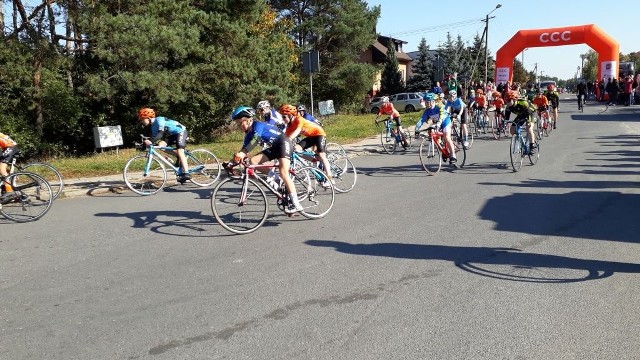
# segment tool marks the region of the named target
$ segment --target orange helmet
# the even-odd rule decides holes
[[[504,99],[507,101],[511,100],[515,100],[518,99],[519,95],[518,92],[511,90],[507,92]]]
[[[138,112],[138,117],[143,119],[150,118],[155,118],[156,116],[156,114],[154,110],[150,108],[141,108]]]
[[[492,94],[494,98],[498,98],[501,97],[501,93],[497,91],[493,91]]]
[[[295,106],[288,104],[284,104],[280,107],[279,112],[283,115],[297,115],[297,109]]]
[[[476,94],[482,94],[480,95],[484,94],[484,91],[482,89],[479,88],[475,90]]]

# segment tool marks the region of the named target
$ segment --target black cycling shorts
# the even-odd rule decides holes
[[[277,140],[268,148],[262,151],[262,154],[266,156],[269,160],[285,158],[290,159],[292,152],[292,143],[286,138],[282,138]]]
[[[170,146],[174,146],[178,149],[182,149],[186,148],[186,144],[188,136],[188,132],[185,128],[182,132],[177,134],[171,135],[167,137],[167,145]]]
[[[315,152],[318,153],[325,152],[326,150],[326,137],[321,135],[317,136],[315,136],[307,137],[297,143],[305,150],[313,146],[315,146]]]
[[[0,155],[0,163],[4,163],[9,164],[13,161],[13,159],[18,152],[18,150],[17,146],[10,146],[5,149]]]

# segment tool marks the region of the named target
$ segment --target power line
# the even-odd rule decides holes
[[[446,24],[432,26],[424,28],[410,30],[389,34],[395,36],[403,36],[419,34],[419,33],[437,30],[443,31],[448,29],[462,27],[475,24],[484,21],[484,19],[477,18],[479,19],[472,19]]]

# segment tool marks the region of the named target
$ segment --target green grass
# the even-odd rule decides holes
[[[83,157],[51,159],[47,161],[59,170],[65,178],[96,177],[100,176],[121,174],[126,162],[133,156],[139,152],[134,149],[119,149],[119,151],[111,150]],[[366,114],[364,115],[335,115],[322,119],[328,142],[336,142],[344,145],[349,144],[380,133],[380,129],[374,125],[375,114]],[[202,148],[210,150],[222,161],[227,161],[240,149],[244,135],[240,130],[226,131],[213,142],[204,144],[189,144],[189,149]],[[401,114],[403,126],[410,126],[415,124],[422,112],[415,112],[408,114]]]

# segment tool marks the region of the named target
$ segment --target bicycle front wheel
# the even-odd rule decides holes
[[[327,158],[332,168],[332,172],[334,166],[338,166],[344,170],[347,165],[346,159],[348,158],[345,150],[340,144],[334,143],[327,143],[325,146],[325,150]]]
[[[331,159],[329,162],[331,169],[332,176],[335,183],[334,186],[336,191],[340,193],[345,193],[351,191],[354,187],[356,183],[357,179],[357,171],[355,167],[349,158],[345,157],[340,159],[336,159],[336,164]],[[346,166],[340,167],[343,163],[346,163]]]
[[[219,179],[221,171],[221,165],[217,157],[211,152],[205,149],[197,149],[188,152],[186,157],[192,182],[197,185],[203,187],[209,186],[215,183]]]
[[[537,147],[534,153],[529,152],[528,155],[531,165],[535,165],[537,162],[539,158],[540,150],[540,141],[537,140],[536,143]]]
[[[422,140],[419,150],[419,155],[421,163],[425,171],[430,175],[436,175],[440,170],[442,162],[442,157],[440,153],[439,149],[434,142],[430,137],[427,137]]]
[[[13,192],[5,193],[0,198],[0,213],[8,219],[18,222],[26,222],[38,220],[48,212],[54,199],[52,190],[48,182],[41,176],[37,174],[29,172],[16,172],[6,177],[5,181],[11,185]]]
[[[293,171],[291,176],[295,186],[298,198],[304,210],[300,211],[302,215],[311,219],[318,219],[324,217],[332,209],[335,198],[335,187],[327,179],[327,175],[316,167],[310,166],[306,166]]]
[[[523,160],[521,141],[517,135],[513,135],[511,139],[510,146],[510,154],[511,164],[514,172],[518,172],[521,169]]]
[[[211,198],[211,206],[214,216],[220,225],[227,230],[236,234],[247,234],[253,232],[263,225],[266,220],[268,213],[268,203],[266,195],[263,189],[254,181],[249,178],[246,189],[243,191],[245,179],[239,178],[227,178],[218,184],[213,191]]]
[[[24,166],[22,170],[28,172],[34,173],[44,178],[49,184],[52,190],[53,194],[53,199],[58,197],[62,191],[64,185],[62,176],[58,170],[54,167],[48,164],[44,163],[31,163]]]
[[[395,152],[396,146],[396,140],[394,135],[385,127],[381,132],[381,144],[385,152],[389,154],[393,154]]]
[[[167,176],[164,166],[159,160],[152,158],[147,171],[148,155],[137,155],[130,159],[125,166],[123,174],[125,183],[130,190],[137,194],[145,196],[155,194],[161,190],[166,184]]]

